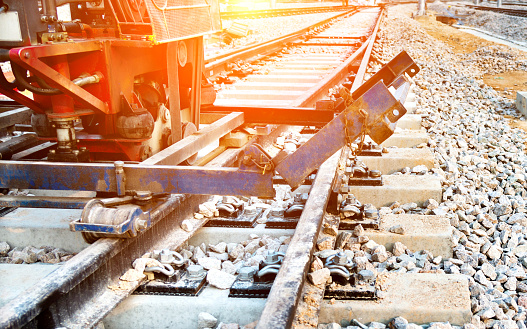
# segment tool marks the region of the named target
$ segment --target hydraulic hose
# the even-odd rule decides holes
[[[27,71],[11,61],[12,70],[16,80],[15,79],[16,86],[24,88],[32,92],[37,94],[50,96],[53,95],[58,95],[63,93],[61,90],[49,87],[47,83],[41,79],[37,77],[34,78],[41,87],[37,87],[30,84],[27,77]],[[99,72],[94,73],[96,74],[90,75],[81,75],[81,77],[77,78],[72,81],[77,86],[81,87],[85,85],[98,83],[103,75]]]
[[[12,68],[16,81],[17,85],[19,85],[24,88],[36,94],[45,95],[49,96],[63,94],[59,89],[51,88],[42,88],[34,86],[29,83],[27,79],[27,70],[23,69],[18,65],[12,62],[11,63]]]

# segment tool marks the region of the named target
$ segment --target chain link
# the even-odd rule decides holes
[[[350,132],[349,127],[347,115],[344,115],[345,123],[345,134],[346,144],[350,150],[352,156],[355,156],[362,152],[364,145],[365,137],[368,130],[367,122],[368,118],[368,113],[364,109],[360,109],[359,114],[362,120],[361,132],[359,133],[360,141],[357,148],[355,150],[352,146],[353,142],[354,142],[353,137]]]
[[[273,170],[274,168],[274,166],[272,162],[271,161],[263,162],[258,162],[254,159],[251,156],[251,159],[250,159],[254,165],[260,169],[262,169],[262,175],[265,175],[266,171]]]

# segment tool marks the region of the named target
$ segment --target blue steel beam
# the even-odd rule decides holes
[[[93,197],[64,197],[42,196],[18,196],[6,195],[4,196],[0,196],[0,207],[15,207],[38,208],[48,208],[71,209],[83,209],[89,201],[93,200]],[[109,207],[132,203],[134,200],[133,196],[127,196],[119,198],[109,198],[99,199],[104,205]]]
[[[269,171],[264,174],[260,171],[245,171],[234,168],[219,168],[164,166],[151,166],[128,164],[124,165],[125,185],[126,190],[149,191],[154,193],[232,195],[247,195],[265,197],[274,197],[274,191],[272,183],[273,172]],[[64,163],[42,162],[29,163],[24,161],[0,161],[0,187],[7,188],[64,190],[79,190],[105,192],[117,192],[117,186],[115,168],[112,164],[88,163],[79,164],[73,163]]]
[[[0,207],[20,207],[43,208],[50,208],[73,209],[83,209],[87,202],[94,198],[62,197],[53,197],[31,196],[0,196]]]

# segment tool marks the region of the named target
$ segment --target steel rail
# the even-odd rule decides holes
[[[204,201],[207,197],[183,195],[176,195],[157,209],[152,216],[158,220],[154,226],[134,239],[101,239],[81,252],[56,271],[24,293],[16,300],[0,309],[0,327],[12,328],[27,325],[46,328],[64,325],[69,328],[79,324],[85,327],[94,326],[137,287],[138,282],[130,284],[126,289],[114,291],[107,287],[111,284],[115,284],[120,276],[129,268],[132,261],[146,251],[161,246],[178,247],[192,235],[178,230],[172,230],[184,218],[190,215],[194,205]],[[318,190],[323,190],[324,194],[314,193],[308,207],[314,211],[306,213],[301,223],[305,223],[306,228],[320,230],[320,212],[324,211],[327,200],[325,191],[329,192],[338,157],[334,156],[323,165],[314,186]],[[311,254],[304,252],[309,243],[296,251],[300,253],[302,262],[296,264],[291,268],[294,273],[300,271],[303,278],[297,282],[300,291],[305,277],[305,268],[301,270],[302,264],[308,262]],[[295,302],[287,309],[289,313],[295,309],[299,298],[297,293]],[[234,156],[222,162],[223,165],[229,165]],[[295,241],[304,240],[303,236],[299,233]],[[271,302],[269,312],[274,313]],[[292,313],[287,321],[292,321]],[[195,226],[196,230],[203,224]],[[274,134],[267,137],[274,138]],[[293,247],[291,253],[295,252]]]
[[[321,166],[318,172],[309,196],[279,271],[276,276],[256,329],[263,329],[272,328],[277,329],[284,328],[290,328],[294,318],[303,287],[318,234],[321,228],[325,211],[338,164],[340,151],[338,151]]]
[[[304,284],[304,286],[301,292],[301,297],[298,304],[296,313],[293,321],[292,328],[304,328],[302,329],[315,328],[318,326],[321,303],[323,299],[326,286],[324,285],[317,286],[308,282]],[[346,166],[346,162],[350,155],[350,151],[349,147],[342,147],[335,177],[341,177],[344,173],[344,169]],[[338,228],[340,224],[340,216],[332,214],[327,214],[324,218],[323,226],[328,223]],[[319,233],[318,238],[330,237],[331,249],[335,249],[336,237],[323,231]],[[333,181],[331,189],[332,196],[340,189],[342,183],[338,178]],[[330,198],[330,203],[332,202]],[[309,298],[304,297],[309,296]]]
[[[118,285],[120,276],[131,267],[132,262],[143,255],[147,250],[166,248],[176,249],[188,240],[206,221],[195,221],[192,232],[186,232],[179,228],[181,221],[186,218],[191,218],[194,211],[199,204],[207,200],[208,196],[196,195],[176,194],[152,211],[151,218],[154,223],[149,229],[132,239],[119,239],[103,238],[89,246],[42,280],[18,296],[15,300],[0,308],[0,328],[19,328],[25,326],[43,328],[65,327],[70,328],[90,328],[95,326],[121,302],[135,290],[141,282],[131,282],[126,286],[113,290],[108,287]],[[211,162],[207,167],[229,167],[236,161],[239,150],[235,150]],[[277,126],[268,136],[258,136],[248,143],[271,144],[284,131],[286,125]]]
[[[527,3],[515,2],[502,2],[502,6],[527,6]],[[497,0],[493,1],[489,1],[491,0],[487,1],[487,4],[491,4],[496,5]],[[482,3],[478,4],[481,5],[485,5]]]
[[[356,89],[362,82],[367,65],[368,65],[371,52],[382,17],[384,14],[384,8],[381,7],[373,32],[367,40],[351,56],[342,63],[329,75],[316,85],[311,88],[304,96],[296,100],[294,106],[311,106],[321,96],[328,91],[328,89],[342,82],[349,74],[351,67],[357,58],[364,53],[359,70],[354,81],[353,86],[355,86],[357,79],[361,82],[354,88]]]
[[[221,12],[220,15],[222,19],[245,18],[259,18],[263,17],[284,16],[288,16],[306,14],[325,12],[338,11],[345,10],[349,8],[346,6],[321,6],[317,7],[288,8],[274,9],[257,10],[241,11],[231,11]]]
[[[481,6],[465,4],[466,7],[478,10],[490,11],[504,14],[512,16],[525,17],[527,17],[527,10],[498,7]]]
[[[304,35],[312,29],[322,26],[337,18],[343,17],[358,12],[358,8],[354,7],[352,9],[323,20],[311,25],[307,27],[280,37],[266,41],[253,45],[248,46],[229,52],[212,57],[205,60],[205,69],[204,71],[207,76],[211,76],[227,70],[227,65],[238,60],[246,60],[257,56],[261,58],[280,50],[283,45],[293,41]]]
[[[352,93],[359,88],[360,85],[362,85],[368,64],[369,64],[372,50],[377,34],[382,18],[385,13],[385,9],[383,7],[379,13],[379,17],[372,33],[372,34],[367,42],[368,46],[367,47],[360,65],[355,77],[355,79],[352,85],[350,92]]]
[[[293,323],[302,294],[306,277],[315,247],[316,241],[320,231],[339,161],[340,150],[324,163],[319,170],[312,188],[309,197],[281,266],[268,297],[256,329],[273,328],[290,328]],[[371,49],[376,39],[376,35],[384,14],[384,8],[381,8],[372,34],[359,50],[352,55],[353,59],[367,49]],[[346,62],[334,71],[332,76],[319,85],[324,85],[331,81],[338,80],[347,66]],[[366,67],[371,57],[366,55],[362,58],[360,67]],[[307,100],[301,100],[304,104],[310,102]]]

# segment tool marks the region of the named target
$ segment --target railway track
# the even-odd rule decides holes
[[[254,106],[258,104],[265,106],[314,106],[313,100],[319,99],[345,75],[358,58],[352,55],[362,46],[359,55],[368,44],[363,42],[371,33],[372,26],[379,14],[378,8],[372,10],[364,10],[359,13],[354,11],[343,16],[329,27],[323,28],[319,31],[295,36],[296,41],[288,41],[289,45],[286,49],[282,51],[284,43],[276,45],[268,52],[276,52],[280,50],[280,56],[267,56],[263,61],[262,65],[253,64],[238,69],[242,71],[236,75],[243,78],[218,93],[215,106],[229,107],[238,106]],[[363,22],[364,25],[350,26],[350,18],[345,16],[351,16],[358,22]],[[335,70],[346,71],[345,74],[334,74]]]
[[[222,19],[249,18],[257,18],[268,17],[283,16],[300,15],[307,14],[328,12],[337,11],[342,11],[350,8],[346,6],[317,6],[315,7],[289,8],[275,9],[260,10],[240,11],[234,11],[222,12],[221,15]]]
[[[36,196],[14,196],[2,198],[0,204],[11,212],[0,218],[3,223],[2,238],[18,240],[20,245],[52,245],[77,252],[75,256],[59,265],[49,265],[47,273],[36,265],[18,265],[21,272],[41,272],[48,275],[37,276],[27,289],[0,308],[0,327],[92,327],[102,322],[110,327],[126,327],[134,312],[126,302],[133,292],[144,285],[144,278],[127,280],[122,278],[136,259],[153,250],[183,250],[189,245],[198,245],[203,236],[224,229],[205,227],[212,224],[215,218],[193,216],[199,205],[211,199],[206,196],[184,194],[160,195],[160,199],[142,204],[142,211],[150,213],[151,227],[132,239],[101,238],[89,245],[81,241],[81,233],[67,232],[70,219],[80,217],[82,210],[96,194],[88,191],[40,195],[38,190],[32,191]],[[211,122],[190,144],[176,144],[143,162],[138,166],[152,166],[181,162],[185,154],[193,154],[205,145],[231,132],[243,123],[252,125],[253,130],[263,129],[266,133],[253,135],[233,133],[223,140],[231,145],[241,140],[260,145],[269,152],[279,152],[275,145],[284,133],[296,135],[301,129],[293,130],[285,124],[322,126],[333,119],[338,102],[327,100],[328,91],[344,81],[355,100],[367,94],[370,89],[380,90],[379,76],[363,86],[364,79],[383,12],[382,8],[354,9],[308,29],[272,41],[206,60],[206,70],[213,79],[227,68],[232,68],[221,77],[233,81],[232,88],[221,89],[214,105],[202,109],[203,122]],[[329,159],[306,172],[316,171],[316,177],[298,193],[306,196],[302,214],[296,218],[296,231],[292,227],[272,232],[259,226],[253,230],[236,223],[221,224],[238,230],[232,242],[238,242],[251,232],[292,237],[267,299],[240,299],[239,303],[208,288],[198,299],[212,299],[214,304],[225,303],[249,312],[248,316],[239,316],[241,320],[256,319],[248,310],[261,309],[257,328],[287,328],[291,325],[313,327],[304,323],[301,316],[303,304],[310,288],[304,281],[322,228],[326,228],[328,214],[325,210],[335,189],[335,173],[348,162],[349,148],[344,148],[341,154],[327,145],[316,145],[318,152],[328,152]],[[216,157],[206,156],[200,161],[206,168],[231,167],[238,158],[239,150],[224,146]],[[393,77],[394,66],[383,77],[385,85],[395,83],[394,95],[403,102],[409,88],[396,78],[405,72],[411,75],[417,73],[416,67],[406,66]],[[155,302],[162,309],[168,305],[194,305],[191,296],[173,296]],[[131,203],[132,197],[104,198],[103,204]],[[344,140],[343,125],[347,119],[328,128]],[[41,200],[40,209],[26,206],[36,199]],[[133,297],[149,304],[150,295]],[[18,228],[13,219],[29,219]],[[47,223],[35,222],[34,218],[48,217]],[[188,317],[183,308],[177,315],[183,319]],[[52,232],[60,232],[61,239],[53,239]],[[19,152],[12,155],[16,159],[23,160]],[[188,327],[191,319],[178,324]],[[35,235],[21,236],[35,229]],[[320,303],[323,292],[315,299]],[[395,117],[405,113],[393,112]],[[306,109],[317,106],[317,111]],[[219,243],[209,238],[208,243]]]
[[[505,6],[527,6],[527,4],[522,2],[502,2],[502,5]],[[488,6],[493,5],[497,6],[496,2],[484,2],[486,3],[481,2],[480,5]]]
[[[295,42],[303,38],[310,33],[327,25],[332,21],[351,14],[357,12],[358,8],[354,7],[350,7],[347,11],[337,14],[294,32],[255,44],[239,48],[228,52],[205,58],[205,74],[209,77],[217,75],[230,69],[229,65],[239,61],[248,61],[255,62],[260,59],[277,52],[281,51],[283,47],[289,43]]]
[[[467,4],[466,7],[474,9],[487,11],[491,11],[508,15],[522,17],[527,17],[527,10],[521,9],[517,9],[500,7],[480,6]]]

